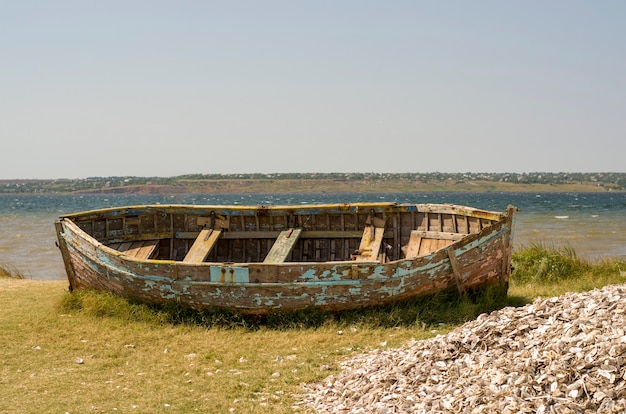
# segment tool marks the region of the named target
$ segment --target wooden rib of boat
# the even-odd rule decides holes
[[[55,222],[58,240],[71,289],[92,288],[111,292],[139,301],[157,304],[174,301],[195,309],[226,309],[252,314],[315,308],[327,311],[336,311],[387,304],[436,293],[445,289],[457,289],[460,294],[491,284],[507,286],[511,270],[512,233],[516,208],[510,205],[504,213],[446,204],[353,203],[349,204],[282,206],[206,206],[172,205],[133,206],[96,210],[64,215]]]

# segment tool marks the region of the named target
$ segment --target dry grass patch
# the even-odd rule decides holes
[[[0,386],[3,390],[0,400],[0,412],[109,412],[114,410],[144,412],[238,412],[247,413],[292,412],[292,394],[300,391],[300,384],[320,380],[336,369],[338,361],[386,342],[386,346],[397,346],[411,337],[422,335],[421,328],[369,329],[353,326],[338,332],[337,325],[327,321],[320,327],[297,329],[276,329],[260,326],[249,328],[227,328],[168,322],[162,313],[109,295],[90,292],[81,295],[67,293],[65,282],[14,280],[0,280],[0,298],[3,308],[0,318],[0,329],[8,333],[0,338],[1,357]],[[105,303],[112,307],[107,311],[99,310]]]

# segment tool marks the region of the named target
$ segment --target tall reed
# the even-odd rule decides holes
[[[560,295],[567,292],[579,292],[601,287],[610,284],[620,284],[626,282],[626,263],[618,259],[606,259],[595,261],[587,260],[578,256],[571,246],[557,247],[540,243],[534,243],[513,253],[512,264],[514,268],[511,279],[511,293],[524,295],[529,297],[544,296],[548,295],[553,296]]]
[[[6,278],[23,279],[25,278],[25,274],[16,268],[10,265],[6,264],[0,264],[0,278]]]

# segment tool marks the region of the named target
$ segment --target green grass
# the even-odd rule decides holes
[[[195,311],[174,304],[158,307],[132,302],[111,294],[89,290],[81,290],[64,296],[61,305],[63,311],[84,313],[96,317],[112,317],[130,321],[163,324],[198,326],[206,328],[235,329],[254,331],[265,329],[280,331],[303,329],[318,329],[330,326],[339,329],[355,326],[370,329],[387,329],[404,328],[413,329],[416,325],[428,327],[446,325],[457,325],[482,314],[511,304],[509,298],[501,294],[501,290],[496,287],[491,287],[461,298],[456,292],[447,292],[394,305],[332,313],[310,310],[291,313],[276,313],[263,316],[242,315],[234,312]]]
[[[374,348],[399,346],[411,338],[422,339],[447,332],[482,313],[508,306],[522,306],[538,296],[558,295],[570,291],[581,291],[625,281],[625,263],[610,260],[594,263],[580,260],[572,250],[534,245],[514,253],[515,268],[507,297],[493,287],[462,298],[448,292],[394,306],[341,313],[302,312],[288,315],[274,314],[263,318],[247,317],[226,312],[194,312],[175,306],[156,308],[128,301],[109,294],[84,290],[68,294],[65,282],[0,278],[0,328],[5,334],[0,337],[0,412],[121,412],[182,413],[195,412],[292,413],[293,394],[301,391],[301,384],[320,380],[338,371],[341,360]]]
[[[594,262],[581,259],[571,247],[559,247],[549,246],[539,243],[535,243],[518,251],[514,252],[512,263],[514,268],[509,295],[521,295],[529,298],[540,296],[556,296],[568,292],[581,292],[611,284],[620,284],[626,282],[626,263],[618,260],[607,259]]]

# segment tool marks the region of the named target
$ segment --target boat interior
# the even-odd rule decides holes
[[[101,243],[134,258],[144,260],[174,260],[189,263],[217,262],[236,263],[329,262],[339,261],[384,262],[428,255],[470,234],[477,233],[498,219],[496,213],[474,216],[450,210],[441,212],[380,208],[326,212],[320,213],[319,209],[304,209],[298,212],[265,209],[245,210],[237,213],[203,209],[186,211],[180,208],[146,207],[139,209],[132,209],[68,216],[80,228]]]

